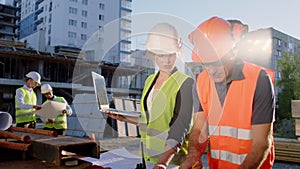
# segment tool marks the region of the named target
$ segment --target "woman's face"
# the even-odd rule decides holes
[[[158,66],[160,71],[163,71],[167,73],[171,73],[171,72],[173,69],[175,65],[176,59],[176,53],[171,53],[173,54],[155,54],[155,61],[157,65]]]

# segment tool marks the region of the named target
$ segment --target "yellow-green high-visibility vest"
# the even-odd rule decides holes
[[[173,73],[163,85],[154,97],[151,108],[148,112],[149,116],[149,120],[147,120],[144,104],[145,102],[145,96],[148,91],[151,90],[150,88],[157,74],[150,75],[145,82],[144,90],[143,91],[141,101],[141,110],[142,112],[140,122],[140,128],[141,140],[143,143],[145,148],[144,155],[146,161],[157,162],[160,155],[164,152],[165,148],[166,141],[170,127],[170,123],[173,116],[173,112],[175,108],[176,101],[176,97],[181,87],[184,82],[189,76],[186,75],[178,71]],[[181,147],[181,151],[177,155],[187,155],[187,141],[185,141]],[[179,164],[174,162],[170,162],[174,164]]]
[[[58,115],[54,120],[54,123],[52,123],[46,122],[44,127],[50,128],[61,129],[67,129],[67,119],[66,114],[62,114]],[[56,97],[56,100],[55,101],[62,103],[64,103],[64,98],[62,97]],[[47,99],[46,103],[48,101]]]
[[[36,116],[32,112],[36,110],[34,108],[30,109],[25,109],[19,108],[18,102],[16,97],[15,96],[15,100],[16,116],[16,123],[21,123],[33,121],[36,121]],[[16,90],[16,93],[19,90],[21,90],[22,94],[24,97],[24,102],[25,104],[29,104],[36,105],[37,99],[36,95],[34,91],[32,91],[32,96],[30,93],[26,88],[22,87]]]

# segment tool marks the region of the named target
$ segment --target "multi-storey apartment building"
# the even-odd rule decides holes
[[[117,42],[111,48],[108,53],[104,53],[106,62],[117,63],[126,61],[130,52],[130,46],[131,42],[128,38],[131,32],[131,22],[130,18],[131,12],[131,0],[112,0],[108,1],[104,0],[62,0],[58,1],[54,0],[19,0],[18,5],[21,9],[20,30],[20,40],[26,40],[29,46],[33,48],[52,52],[62,50],[66,50],[66,46],[70,48],[69,53],[73,49],[82,49],[88,39],[92,37],[97,32],[102,32],[105,26],[113,22],[118,24],[114,24],[115,27],[108,32],[110,36],[106,36],[111,41]],[[100,39],[98,48],[104,48],[103,42],[109,41],[103,37],[100,37]],[[89,59],[100,59],[96,57],[89,55]],[[126,18],[119,19],[125,16]]]
[[[19,25],[18,20],[20,19],[18,15],[19,8],[15,7],[13,3],[8,3],[4,4],[0,4],[0,39],[12,40],[17,39],[18,35],[18,31]]]
[[[273,70],[275,71],[275,82],[281,78],[281,72],[280,68],[278,69],[277,65],[277,61],[281,59],[284,53],[291,52],[300,55],[300,40],[293,37],[289,35],[279,31],[273,28],[264,28],[266,29],[261,29],[250,32],[246,36],[239,47],[240,49],[240,56],[246,60]],[[279,88],[275,88],[276,96],[280,90]]]

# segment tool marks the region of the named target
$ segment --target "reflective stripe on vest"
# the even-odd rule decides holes
[[[252,130],[250,130],[238,128],[227,126],[217,126],[209,125],[209,135],[219,136],[223,136],[232,137],[237,139],[250,140],[252,139]]]
[[[211,150],[210,152],[211,154],[211,158],[218,159],[231,162],[232,163],[240,165],[244,160],[246,158],[247,154],[237,154],[226,151],[215,150]]]
[[[249,153],[252,147],[252,109],[257,80],[262,68],[249,63],[244,63],[243,72],[245,78],[240,80],[232,81],[229,88],[224,102],[222,107],[219,101],[214,82],[211,81],[209,76],[206,71],[201,72],[197,80],[197,87],[199,99],[204,112],[207,116],[209,125],[210,142],[209,140],[210,151],[208,154],[209,167],[214,168],[230,168],[234,169],[238,167]],[[261,168],[271,168],[274,157],[274,146],[273,144],[271,150],[268,154],[267,158],[262,164]],[[270,74],[270,71],[266,72]]]
[[[140,125],[139,127],[141,136],[141,140],[144,144],[145,148],[144,156],[147,161],[157,162],[159,155],[164,152],[167,136],[168,138],[168,132],[170,128],[169,124],[173,116],[173,111],[175,107],[176,98],[177,94],[185,80],[189,77],[188,76],[178,71],[176,71],[170,76],[157,93],[153,100],[151,109],[147,111],[149,111],[149,119],[147,119],[146,113],[144,105],[145,101],[145,95],[151,90],[151,86],[154,82],[155,78],[157,74],[150,75],[145,82],[145,84],[141,100],[141,109],[142,115],[140,121]],[[182,149],[188,148],[183,146],[182,146]]]
[[[34,113],[35,109],[27,109],[19,108],[18,102],[16,96],[15,98],[15,108],[16,110],[15,115],[16,119],[16,123],[21,123],[25,122],[36,121],[36,118]],[[35,92],[33,90],[31,94],[30,93],[26,88],[22,87],[16,90],[16,94],[17,93],[19,89],[21,91],[23,96],[24,102],[26,104],[36,105],[37,100]]]

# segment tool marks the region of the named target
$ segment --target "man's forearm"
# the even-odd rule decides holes
[[[204,113],[205,112],[198,112],[195,118],[195,121],[189,136],[189,153],[200,156],[203,154],[206,148],[207,144],[207,140],[208,136],[207,129],[206,117]]]
[[[243,162],[240,166],[239,169],[256,169],[263,163],[267,156],[269,151],[270,151],[270,147],[259,147],[261,148],[256,148],[251,150],[251,151],[247,156]]]
[[[267,157],[271,149],[273,140],[272,131],[272,125],[268,124],[264,124],[260,125],[257,125],[253,126],[253,142],[252,147],[249,154],[248,154],[243,162],[240,166],[239,169],[255,169],[260,167]]]

